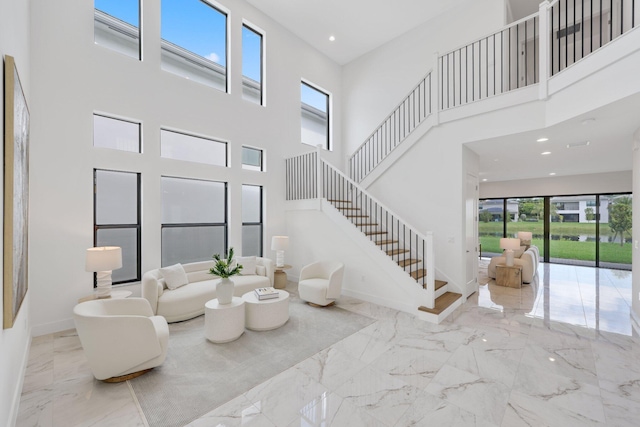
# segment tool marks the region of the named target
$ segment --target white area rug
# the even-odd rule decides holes
[[[312,308],[291,293],[290,306],[290,319],[283,327],[272,331],[256,332],[247,330],[238,340],[223,344],[215,344],[206,340],[203,333],[204,315],[188,321],[168,325],[170,330],[169,350],[165,363],[152,371],[131,381],[134,392],[151,427],[174,427],[183,426],[261,383],[374,322],[373,319],[336,307]]]

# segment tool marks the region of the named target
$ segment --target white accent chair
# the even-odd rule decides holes
[[[111,382],[119,382],[142,374],[164,362],[168,348],[169,332],[167,321],[161,316],[154,316],[149,302],[143,298],[127,298],[125,299],[101,299],[83,302],[75,306],[73,312],[76,328],[90,368],[96,379]]]
[[[341,294],[342,282],[344,270],[344,264],[336,261],[323,261],[313,263],[306,266],[301,270],[298,286],[299,295],[301,299],[308,302],[313,305],[322,306],[332,305]]]

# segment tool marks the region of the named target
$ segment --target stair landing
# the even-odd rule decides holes
[[[447,292],[435,299],[435,305],[433,309],[428,308],[423,306],[418,307],[418,310],[428,313],[432,314],[439,315],[463,297],[460,293]]]

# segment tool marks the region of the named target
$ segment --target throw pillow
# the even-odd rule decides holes
[[[237,257],[237,264],[244,266],[241,272],[241,275],[256,275],[256,270],[257,262],[255,256],[248,257]]]
[[[166,284],[169,289],[173,290],[178,288],[184,285],[188,284],[188,278],[186,273],[182,265],[180,263],[167,267],[161,268],[160,271],[164,278]]]

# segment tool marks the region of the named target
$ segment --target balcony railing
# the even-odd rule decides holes
[[[547,97],[547,84],[550,78],[621,35],[635,28],[640,21],[640,11],[635,0],[556,0],[550,3],[543,2],[538,12],[511,24],[498,31],[446,53],[438,56],[436,66],[355,151],[349,160],[349,175],[355,182],[361,182],[432,113],[450,109],[540,83],[540,98]]]

